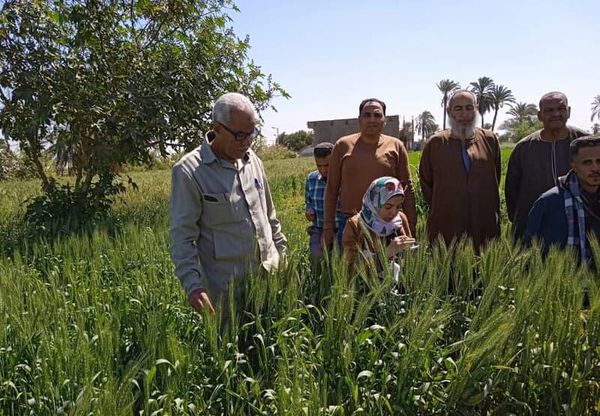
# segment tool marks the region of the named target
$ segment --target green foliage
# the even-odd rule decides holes
[[[122,166],[127,163],[147,163],[156,152],[166,157],[169,149],[190,150],[198,145],[208,127],[212,100],[228,90],[245,93],[261,110],[268,108],[270,99],[276,94],[288,95],[248,58],[249,40],[237,38],[230,25],[228,9],[237,10],[230,0],[182,0],[163,2],[140,0],[115,1],[101,0],[85,2],[79,0],[53,1],[10,0],[3,3],[0,19],[0,127],[4,135],[17,142],[33,164],[46,192],[54,192],[52,178],[39,158],[49,148],[59,166],[69,166],[75,178],[71,195],[60,200],[77,200],[81,198],[97,198],[99,186],[111,186]],[[98,194],[111,195],[112,191],[108,189]]]
[[[294,158],[298,157],[296,153],[285,146],[277,144],[272,146],[265,146],[261,147],[257,153],[262,160],[277,160]]]
[[[297,152],[307,146],[311,145],[313,140],[313,133],[310,131],[300,130],[293,133],[288,134],[284,132],[279,135],[276,140],[277,144],[285,146],[289,149]]]
[[[493,107],[493,103],[492,92],[494,88],[495,84],[493,80],[486,76],[484,76],[477,79],[477,81],[470,83],[471,91],[476,95],[478,104],[479,111],[481,118],[481,126],[484,127],[484,117],[485,113],[489,112]]]
[[[3,141],[0,141],[0,181],[12,179],[22,179],[34,177],[35,173],[31,167],[31,165],[26,161],[24,157],[13,152],[10,149]]]
[[[505,223],[502,237],[476,258],[468,244],[430,250],[422,240],[420,248],[404,254],[399,288],[387,273],[382,279],[366,268],[357,276],[348,275],[338,257],[330,258],[322,276],[311,275],[302,205],[304,180],[315,162],[301,159],[265,161],[279,218],[290,241],[290,259],[278,274],[251,276],[247,281],[245,310],[240,323],[219,335],[214,321],[191,311],[175,278],[169,254],[168,223],[169,172],[146,172],[134,174],[141,189],[116,202],[110,211],[124,226],[111,232],[98,230],[87,236],[70,235],[51,243],[30,239],[17,250],[6,253],[6,239],[0,238],[0,279],[0,414],[190,415],[195,414],[393,414],[408,415],[555,414],[596,415],[600,409],[600,291],[598,276],[576,266],[574,256],[553,250],[543,262],[538,248],[524,249],[511,245]],[[34,182],[0,183],[0,230],[11,230],[19,225],[19,201],[34,192]],[[583,292],[581,282],[587,282],[590,306],[582,310]],[[409,154],[413,169],[418,163],[419,153]],[[593,244],[594,255],[600,259],[600,246]]]
[[[84,228],[92,228],[108,216],[111,205],[116,197],[127,189],[123,183],[115,183],[110,175],[101,175],[99,181],[92,184],[88,193],[83,194],[81,190],[73,189],[70,184],[62,185],[53,182],[53,192],[47,192],[33,198],[27,206],[24,219],[28,226],[29,232],[39,237],[44,236],[51,237],[60,232],[67,232]],[[136,184],[129,177],[129,184],[136,188]]]
[[[443,110],[443,129],[446,129],[446,118],[447,114],[446,112],[448,100],[451,93],[460,88],[460,83],[449,79],[443,79],[438,83],[436,85],[437,87],[443,95],[443,97],[441,101],[441,105]]]
[[[600,95],[596,95],[593,100],[591,104],[591,116],[590,121],[594,122],[594,118],[597,118],[600,122]]]
[[[501,141],[509,141],[515,143],[532,133],[543,128],[543,126],[541,122],[537,120],[534,122],[527,121],[517,122],[511,119],[504,122],[501,126],[502,129],[506,130],[506,133],[500,136]]]
[[[511,90],[502,85],[494,84],[491,89],[490,93],[491,107],[494,111],[494,115],[493,120],[491,126],[491,130],[494,131],[496,125],[497,115],[499,110],[507,103],[514,103],[515,101],[514,97]]]
[[[431,112],[426,110],[417,116],[416,123],[416,130],[421,136],[421,140],[424,140],[435,132],[439,127],[435,121],[435,119]]]

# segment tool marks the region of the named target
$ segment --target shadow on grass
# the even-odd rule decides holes
[[[168,215],[165,216],[167,207],[160,204],[152,207],[127,207],[126,209],[112,210],[102,218],[86,222],[70,217],[58,221],[54,221],[43,224],[31,224],[22,216],[16,216],[0,225],[0,256],[12,257],[15,252],[26,252],[27,247],[37,244],[51,245],[58,240],[62,240],[69,237],[90,238],[96,232],[104,232],[111,238],[115,237],[128,224],[134,224],[141,227],[149,227],[153,229],[164,229],[168,227]]]

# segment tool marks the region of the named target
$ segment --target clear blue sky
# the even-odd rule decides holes
[[[252,47],[249,56],[290,93],[291,99],[278,98],[273,102],[279,112],[265,112],[263,132],[269,138],[274,138],[276,130],[290,132],[306,128],[306,122],[312,120],[356,117],[359,102],[364,98],[374,96],[386,101],[389,114],[398,114],[408,120],[425,110],[431,111],[441,126],[442,122],[441,94],[435,84],[446,77],[465,85],[484,75],[511,89],[517,100],[536,104],[543,93],[559,89],[567,94],[572,110],[570,124],[589,129],[592,98],[600,93],[600,0],[493,1],[441,1],[435,0],[411,1],[299,1],[237,0],[240,13],[232,13],[234,31],[241,37],[249,34]],[[500,122],[505,116],[506,106],[499,114]],[[486,121],[491,122],[491,116],[486,114]]]

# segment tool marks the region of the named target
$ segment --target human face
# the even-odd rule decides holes
[[[451,98],[451,105],[447,110],[448,115],[458,126],[465,127],[469,127],[473,125],[478,107],[475,103],[474,97],[469,93],[460,93]]]
[[[581,187],[589,193],[595,193],[600,185],[600,146],[581,147],[577,154],[573,159],[571,166],[575,172],[579,180]]]
[[[401,211],[404,197],[400,195],[396,195],[388,200],[378,211],[378,216],[385,222],[391,222],[398,214]]]
[[[367,102],[363,108],[359,116],[359,126],[362,134],[371,135],[378,135],[382,133],[385,125],[385,117],[383,109],[380,103],[376,102]]]
[[[322,177],[327,178],[328,174],[329,165],[331,157],[331,155],[328,155],[324,157],[315,157],[315,162],[318,170]]]
[[[243,157],[250,147],[254,138],[254,134],[256,126],[256,121],[253,114],[232,108],[230,114],[230,119],[227,126],[221,123],[216,122],[213,129],[215,134],[215,138],[212,144],[224,159],[234,161]],[[238,133],[246,133],[246,137],[241,140],[236,140],[236,135],[241,135]]]
[[[565,127],[570,115],[570,108],[567,104],[566,98],[559,95],[552,96],[542,101],[540,110],[538,113],[538,119],[544,124],[544,129],[553,130],[559,130]]]

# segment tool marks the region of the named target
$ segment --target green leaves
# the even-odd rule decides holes
[[[142,0],[82,2],[78,1],[34,2],[23,0],[9,0],[3,5],[0,23],[0,65],[3,69],[0,84],[8,93],[0,96],[0,129],[18,143],[35,165],[46,191],[52,191],[51,174],[41,161],[44,152],[50,152],[58,165],[69,165],[75,178],[74,189],[84,198],[91,198],[90,190],[93,183],[100,186],[100,175],[114,179],[124,164],[148,162],[155,153],[166,157],[172,151],[188,151],[199,145],[208,128],[212,102],[225,91],[239,91],[247,94],[260,110],[266,109],[273,95],[286,93],[247,58],[249,42],[236,36],[229,24],[228,9],[236,9],[230,1],[177,0],[165,2]]]

